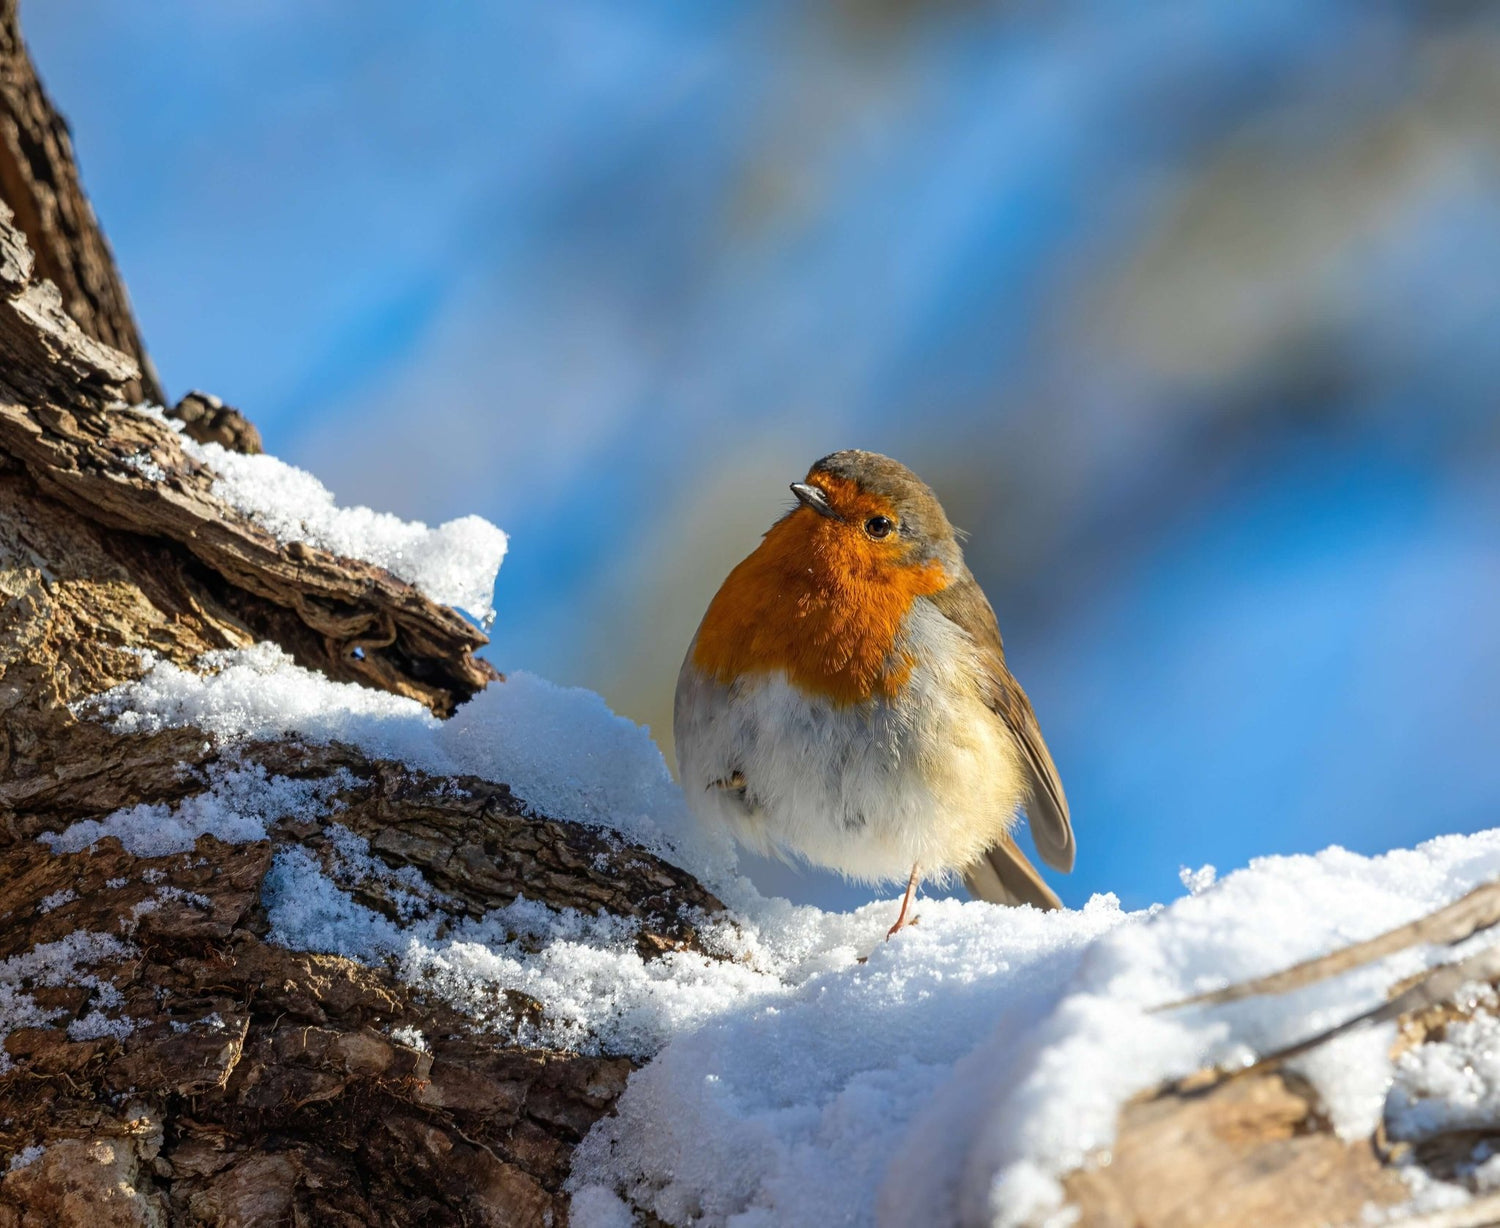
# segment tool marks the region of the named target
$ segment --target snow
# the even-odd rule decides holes
[[[344,886],[354,886],[373,879],[385,884],[385,896],[395,907],[402,923],[431,914],[437,905],[450,903],[446,897],[429,886],[418,870],[409,866],[393,868],[371,854],[368,840],[340,824],[331,824],[325,830],[332,848],[334,863],[332,877],[335,883]]]
[[[1459,1130],[1493,1130],[1500,1119],[1500,1022],[1493,1014],[1481,1014],[1469,1019],[1447,1024],[1443,1038],[1406,1050],[1397,1060],[1388,1123],[1392,1137],[1409,1142]],[[1474,987],[1469,1006],[1483,1002],[1492,1010],[1496,1004],[1494,991],[1487,987]]]
[[[1433,952],[1407,951],[1377,965],[1278,999],[1256,999],[1214,1009],[1151,1013],[1150,1008],[1223,983],[1263,974],[1415,918],[1500,872],[1500,831],[1463,838],[1444,837],[1417,848],[1366,859],[1334,847],[1314,857],[1264,858],[1222,880],[1212,889],[1120,927],[1094,944],[1054,1006],[1034,1022],[1011,1011],[990,1038],[955,1068],[955,1077],[918,1119],[885,1184],[886,1196],[907,1213],[927,1204],[965,1223],[1017,1224],[1042,1221],[1060,1205],[1055,1176],[1081,1164],[1090,1150],[1109,1147],[1117,1107],[1131,1094],[1206,1064],[1234,1065],[1335,1024],[1384,1000],[1387,985],[1434,960]],[[1392,1075],[1387,1053],[1393,1035],[1389,1025],[1340,1038],[1293,1065],[1311,1079],[1335,1125],[1349,1137],[1367,1133],[1376,1126]],[[972,1140],[959,1154],[941,1143],[956,1138]]]
[[[356,902],[304,849],[291,847],[278,854],[266,881],[265,900],[272,940],[293,949],[323,952],[390,966],[399,979],[525,1044],[643,1057],[660,1048],[675,1032],[709,1019],[738,997],[774,989],[769,978],[740,964],[690,952],[675,952],[647,962],[634,950],[635,925],[625,919],[554,910],[524,898],[476,920],[434,913],[403,926]],[[544,1004],[541,1018],[513,1010],[513,995]]]
[[[131,906],[129,913],[120,918],[121,933],[132,936],[138,928],[141,918],[158,910],[164,902],[179,901],[206,912],[211,911],[212,905],[208,897],[169,885],[159,886],[152,896],[140,900]],[[148,874],[142,876],[147,882],[154,881]]]
[[[122,1017],[111,1017],[99,1010],[93,1010],[81,1018],[68,1023],[67,1033],[71,1041],[84,1041],[109,1037],[119,1040],[125,1040],[134,1030],[134,1023],[130,1019]]]
[[[45,1027],[64,1013],[61,1008],[46,1008],[38,1006],[31,990],[69,985],[81,986],[93,990],[95,1007],[91,1015],[70,1025],[87,1031],[98,1026],[107,1030],[114,1025],[129,1028],[128,1022],[107,1019],[101,1011],[121,1006],[124,998],[114,986],[85,970],[93,964],[126,958],[132,949],[111,935],[77,930],[60,940],[36,945],[31,950],[0,961],[0,1074],[7,1072],[13,1063],[3,1044],[10,1033],[20,1028]]]
[[[344,557],[365,560],[414,585],[434,601],[462,609],[487,627],[493,619],[493,586],[509,543],[505,533],[481,517],[468,515],[433,528],[363,507],[338,508],[332,494],[310,473],[265,454],[247,455],[228,450],[213,442],[200,444],[181,432],[181,424],[165,416],[157,406],[134,407],[175,427],[185,453],[214,471],[213,495],[255,520],[282,544],[303,542]],[[146,456],[125,457],[125,463],[154,482],[163,480],[167,474]]]
[[[599,1124],[575,1156],[574,1183],[620,1190],[667,1222],[818,1224],[852,1212],[852,1222],[1016,1225],[1045,1222],[1061,1208],[1059,1177],[1110,1146],[1119,1106],[1138,1092],[1211,1063],[1235,1066],[1381,1002],[1386,986],[1431,958],[1415,951],[1295,995],[1207,1010],[1154,1013],[1151,1008],[1226,982],[1265,973],[1416,916],[1500,871],[1500,833],[1486,833],[1369,859],[1333,848],[1316,857],[1267,858],[1163,909],[1125,915],[1105,896],[1080,911],[1048,915],[952,901],[923,902],[921,925],[876,949],[868,964],[832,968],[773,998],[733,1003],[709,1025],[676,1037],[631,1081],[614,1117]],[[1299,1062],[1336,1126],[1351,1137],[1369,1133],[1379,1120],[1391,1080],[1389,1027],[1343,1037]]]
[[[1315,856],[1269,857],[1222,876],[1209,866],[1182,872],[1188,894],[1167,905],[1128,913],[1108,894],[1058,914],[924,898],[918,924],[883,942],[895,900],[837,913],[763,897],[737,873],[733,849],[694,825],[647,731],[611,713],[598,696],[522,674],[487,689],[442,723],[414,702],[323,678],[268,645],[204,655],[192,671],[147,658],[143,675],[80,708],[127,733],[193,725],[226,753],[203,777],[204,791],[173,806],[134,807],[47,838],[59,850],[80,849],[109,834],[144,855],[189,848],[200,833],[253,841],[282,813],[337,814],[337,784],[273,778],[238,754],[251,739],[282,736],[347,744],[430,773],[501,781],[537,813],[616,833],[693,872],[730,907],[724,915],[696,918],[704,949],[642,958],[632,920],[551,908],[523,898],[478,918],[461,915],[416,870],[387,868],[358,834],[331,823],[326,861],[293,844],[277,850],[263,901],[273,942],[382,965],[428,1000],[441,1000],[514,1041],[642,1060],[615,1109],[577,1147],[570,1181],[579,1228],[615,1228],[641,1209],[672,1225],[983,1224],[1006,1228],[1067,1222],[1061,1179],[1109,1151],[1121,1106],[1136,1094],[1209,1065],[1233,1069],[1384,1002],[1388,986],[1452,954],[1417,948],[1283,997],[1177,1010],[1158,1009],[1195,993],[1286,967],[1420,916],[1500,873],[1500,830],[1438,840],[1371,858],[1333,847]],[[1392,1025],[1359,1029],[1296,1060],[1337,1133],[1355,1140],[1387,1121],[1394,1136],[1414,1137],[1500,1118],[1500,1024],[1479,1017],[1391,1063]],[[102,999],[76,1029],[120,1036],[129,1028]],[[395,919],[359,903],[353,890],[378,877]],[[1458,1187],[1428,1180],[1416,1201],[1461,1198]],[[1473,1181],[1500,1179],[1500,1168],[1477,1156]],[[79,965],[98,934],[56,956]],[[0,994],[25,1007],[0,965]],[[394,1038],[419,1046],[415,1027]]]
[[[633,1228],[637,1221],[629,1206],[611,1190],[598,1185],[582,1186],[573,1193],[570,1208],[570,1223],[587,1225],[591,1228]]]
[[[314,744],[347,743],[373,757],[394,759],[435,775],[471,775],[507,784],[515,796],[546,816],[615,831],[732,894],[742,888],[728,841],[699,831],[648,731],[611,712],[599,696],[583,689],[560,687],[520,671],[479,693],[446,722],[437,719],[415,701],[347,683],[299,667],[274,644],[262,643],[247,649],[210,652],[199,658],[196,670],[185,670],[168,661],[149,659],[143,676],[80,705],[80,712],[107,720],[120,733],[148,733],[167,728],[195,726],[227,746],[291,734]],[[214,833],[229,839],[229,813],[251,821],[241,839],[257,839],[257,815],[281,802],[254,803],[254,780],[245,779],[251,790],[228,803],[217,797],[204,801],[210,815],[183,817],[184,833],[195,823],[218,825]],[[61,848],[77,847],[107,833],[83,823]],[[102,824],[133,825],[136,818],[111,815]]]
[[[167,473],[162,467],[151,459],[148,453],[141,451],[122,458],[122,463],[134,471],[154,482],[160,482],[166,479]]]
[[[390,1033],[391,1039],[397,1043],[421,1052],[429,1052],[429,1047],[423,1032],[414,1026],[404,1025],[392,1029]]]
[[[145,656],[146,672],[141,679],[104,693],[81,710],[110,719],[118,733],[150,733],[166,728],[194,726],[226,743],[294,733],[314,742],[347,741],[395,754],[417,752],[421,729],[435,729],[439,722],[417,701],[349,683],[335,683],[316,672],[301,669],[274,643],[261,643],[247,649],[209,652],[197,659],[197,670],[184,670],[167,661]]]
[[[258,764],[239,765],[216,763],[209,766],[205,775],[206,791],[186,797],[174,805],[144,804],[118,810],[99,820],[82,820],[59,832],[38,837],[58,853],[78,852],[111,835],[119,839],[126,850],[140,857],[155,857],[192,850],[199,836],[209,833],[230,844],[266,839],[266,825],[285,815],[322,813],[333,793],[353,780],[346,773],[312,781],[272,777]],[[55,897],[43,901],[44,911]]]
[[[869,1223],[883,1176],[907,1145],[912,1123],[952,1076],[953,1066],[993,1033],[1008,1002],[1041,1014],[1091,943],[1125,919],[1113,900],[1098,896],[1084,911],[1052,915],[949,900],[923,902],[920,924],[886,945],[880,939],[894,908],[880,903],[837,921],[830,915],[781,916],[772,922],[778,940],[785,943],[787,923],[826,958],[809,976],[785,957],[765,968],[777,990],[726,1003],[711,1024],[673,1039],[655,1060],[632,1078],[613,1118],[599,1123],[574,1157],[574,1184],[622,1188],[639,1204],[672,1224],[686,1222],[695,1208],[709,1224],[750,1213],[747,1224]],[[944,1222],[941,1216],[916,1215],[894,1223]]]
[[[45,1147],[40,1145],[31,1145],[16,1153],[11,1157],[7,1166],[7,1172],[13,1172],[26,1167],[41,1157],[45,1152]]]

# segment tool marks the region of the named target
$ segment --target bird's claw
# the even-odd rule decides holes
[[[909,919],[899,919],[888,931],[886,937],[887,942],[900,930],[909,926],[914,926],[918,924],[920,920],[920,916],[914,916]]]

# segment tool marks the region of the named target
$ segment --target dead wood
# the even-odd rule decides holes
[[[465,619],[377,567],[297,542],[285,544],[213,494],[214,473],[185,454],[178,435],[164,420],[123,407],[124,381],[133,369],[126,359],[88,339],[65,314],[47,282],[37,282],[23,242],[5,214],[0,220],[0,450],[35,492],[46,497],[95,529],[111,530],[169,548],[182,599],[210,611],[220,640],[276,639],[303,664],[341,680],[356,681],[412,697],[443,715],[494,677],[493,669],[473,655],[486,638]]]
[[[185,433],[199,443],[215,443],[229,450],[245,454],[259,454],[264,450],[258,430],[237,408],[226,405],[220,398],[194,389],[167,412],[182,424]]]
[[[126,397],[161,402],[162,393],[141,340],[124,287],[109,248],[81,186],[67,125],[47,97],[22,40],[17,18],[18,0],[0,0],[0,198],[9,204],[35,258],[37,275],[59,289],[62,308],[87,336],[129,357],[135,369],[123,382]]]
[[[1090,1228],[1240,1228],[1311,1228],[1359,1222],[1364,1207],[1400,1204],[1410,1196],[1404,1183],[1387,1167],[1370,1141],[1346,1145],[1327,1129],[1309,1089],[1280,1072],[1269,1072],[1216,1085],[1204,1092],[1169,1091],[1132,1102],[1122,1113],[1117,1142],[1110,1154],[1066,1180],[1069,1200]]]

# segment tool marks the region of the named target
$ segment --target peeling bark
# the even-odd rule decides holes
[[[101,1204],[95,1187],[126,1174],[136,1196],[117,1209],[123,1223],[557,1224],[566,1217],[559,1190],[573,1146],[622,1091],[630,1061],[529,1048],[513,1037],[541,1008],[518,994],[483,1031],[439,1002],[425,1001],[385,973],[336,957],[292,952],[268,942],[261,888],[277,847],[292,844],[326,853],[322,821],[289,824],[270,841],[230,846],[204,835],[190,853],[136,858],[110,838],[83,852],[57,855],[33,840],[11,846],[0,901],[0,960],[82,931],[127,941],[129,955],[88,969],[122,994],[134,1028],[127,1036],[75,1039],[67,1027],[89,1016],[98,992],[71,986],[32,993],[38,1004],[61,1012],[48,1026],[13,1030],[4,1043],[14,1070],[0,1077],[0,1149],[8,1154],[42,1142],[44,1158],[0,1180],[0,1219],[55,1203],[53,1223],[92,1224]],[[393,865],[417,865],[459,905],[479,913],[515,898],[523,883],[507,876],[507,865],[525,865],[527,898],[609,909],[639,919],[641,947],[650,953],[695,942],[680,905],[716,906],[688,877],[643,853],[580,828],[524,817],[506,789],[476,781],[433,781],[344,752],[265,745],[271,768],[309,775],[355,770],[365,773],[343,797],[337,821],[373,833],[372,846]],[[373,883],[357,898],[394,916],[394,907]],[[391,1038],[403,1026],[426,1037],[425,1052]],[[60,1138],[85,1144],[57,1150]]]
[[[216,443],[228,450],[246,454],[259,454],[264,450],[258,430],[238,409],[226,405],[218,396],[194,390],[187,395],[167,413],[182,423],[186,434],[199,443]]]
[[[241,643],[276,638],[300,663],[342,680],[362,682],[419,700],[444,715],[495,676],[493,669],[472,655],[487,639],[461,617],[379,568],[298,542],[282,545],[264,529],[213,495],[214,474],[185,454],[175,431],[158,419],[122,408],[123,381],[132,369],[127,360],[91,341],[62,313],[48,284],[34,282],[21,238],[4,217],[0,230],[0,386],[0,451],[33,486],[22,501],[43,495],[79,519],[78,534],[112,530],[170,550],[180,602],[200,607],[198,621],[212,625],[211,638]]]
[[[0,0],[0,197],[10,205],[35,257],[38,275],[59,289],[61,307],[88,337],[128,356],[136,370],[124,380],[125,395],[132,400],[162,401],[162,393],[142,343],[122,280],[80,183],[68,128],[43,89],[20,35],[17,17],[18,0]]]

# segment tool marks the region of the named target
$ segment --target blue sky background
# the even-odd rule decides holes
[[[1178,868],[1340,844],[1371,852],[1500,820],[1500,135],[1500,26],[1485,5],[1342,0],[1047,3],[472,3],[28,0],[21,16],[42,75],[73,127],[83,172],[170,394],[203,387],[246,409],[275,453],[314,471],[344,499],[434,521],[477,510],[512,532],[492,659],[591,687],[664,734],[677,662],[713,588],[787,502],[786,487],[822,452],[857,445],[895,453],[930,479],[961,526],[1063,773],[1079,830],[1079,869],[1057,885],[1069,903],[1111,889],[1133,906],[1176,895]],[[761,880],[799,898],[852,903],[869,891],[761,866]]]

